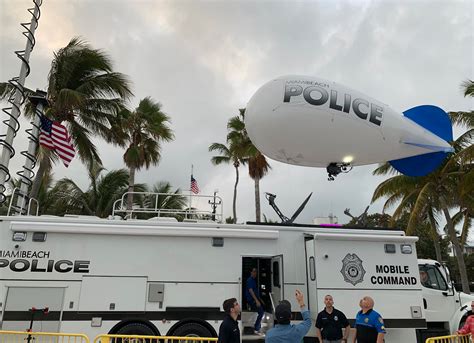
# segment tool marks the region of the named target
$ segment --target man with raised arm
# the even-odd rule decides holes
[[[291,324],[291,314],[292,316],[291,306],[288,301],[283,301],[275,308],[275,317],[278,323],[276,326],[268,331],[265,340],[266,343],[301,343],[302,340],[311,328],[311,319],[310,314],[304,302],[304,297],[301,291],[296,290],[295,295],[297,301],[300,308],[303,319],[303,322],[296,325]]]

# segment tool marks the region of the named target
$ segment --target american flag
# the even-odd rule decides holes
[[[65,126],[62,125],[58,122],[50,120],[44,116],[41,116],[41,128],[39,138],[39,143],[44,146],[52,150],[54,150],[61,159],[67,168],[75,155],[75,151],[74,147],[71,142],[71,139]]]
[[[195,180],[192,174],[191,176],[191,190],[194,194],[198,194],[200,192],[196,179]]]

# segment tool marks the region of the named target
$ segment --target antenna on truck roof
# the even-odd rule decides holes
[[[275,201],[276,195],[266,192],[265,191],[265,195],[269,203],[278,215],[282,221],[282,223],[289,224],[294,222],[294,221],[302,211],[306,205],[312,195],[312,191],[295,212],[291,218],[289,218],[284,215],[283,214],[275,203]]]

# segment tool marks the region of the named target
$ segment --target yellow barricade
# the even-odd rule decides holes
[[[424,342],[427,343],[469,343],[471,342],[470,338],[470,334],[466,335],[453,335],[447,336],[433,337],[429,338]]]
[[[81,334],[59,333],[32,332],[18,331],[0,331],[0,343],[90,343],[89,338],[85,335]]]
[[[128,335],[99,335],[94,339],[94,343],[206,343],[217,342],[217,338],[197,337],[189,337],[167,336],[150,336]]]

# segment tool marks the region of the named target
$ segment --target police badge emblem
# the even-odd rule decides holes
[[[355,286],[358,283],[362,282],[366,272],[362,265],[362,261],[356,254],[352,254],[348,253],[342,261],[343,265],[341,271],[340,271],[344,278],[344,281],[350,283]]]

